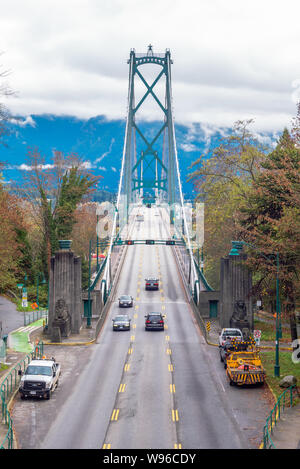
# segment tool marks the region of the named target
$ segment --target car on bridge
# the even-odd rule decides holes
[[[122,330],[130,330],[130,322],[131,320],[128,315],[117,315],[116,317],[112,319],[113,323],[113,331]]]
[[[158,290],[159,288],[159,279],[155,277],[149,277],[145,279],[145,289],[148,290]]]
[[[145,317],[145,330],[164,330],[164,317],[161,313],[157,312],[150,312],[152,313],[148,313]]]
[[[133,307],[133,297],[129,295],[121,295],[118,300],[119,300],[119,307]]]

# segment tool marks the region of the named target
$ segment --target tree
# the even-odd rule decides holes
[[[8,289],[14,289],[18,280],[23,280],[25,271],[29,275],[31,268],[31,252],[27,236],[27,229],[20,205],[20,201],[17,197],[10,194],[6,189],[0,177],[0,250],[1,254],[0,259],[0,291],[5,291]]]
[[[78,204],[94,190],[100,176],[97,177],[87,172],[82,161],[78,156],[73,154],[65,155],[60,152],[55,152],[53,156],[53,160],[52,164],[45,164],[45,160],[40,153],[38,149],[29,150],[28,161],[28,165],[30,169],[23,179],[23,185],[19,189],[26,197],[32,208],[36,223],[40,228],[42,234],[41,239],[40,253],[43,265],[44,275],[48,276],[51,255],[58,249],[58,239],[69,239],[76,221],[75,216],[75,211]]]
[[[262,170],[259,176],[253,183],[249,206],[241,209],[240,224],[240,234],[245,241],[249,241],[259,248],[261,252],[268,256],[278,252],[280,259],[280,280],[284,309],[291,318],[295,310],[296,303],[299,298],[300,246],[300,151],[287,129],[285,129],[274,151],[269,154],[262,166]],[[269,289],[270,281],[276,277],[276,266],[274,262],[266,262],[264,258],[250,251],[248,264],[255,270],[260,273],[260,279],[256,286],[258,291],[264,288]]]
[[[255,137],[249,129],[252,120],[239,121],[234,125],[232,134],[222,138],[219,145],[201,156],[192,164],[191,168],[196,168],[189,176],[189,180],[193,181],[197,194],[196,199],[205,203],[205,238],[204,242],[205,264],[205,274],[210,282],[215,288],[219,288],[219,263],[222,256],[227,255],[231,240],[237,237],[239,228],[237,222],[239,210],[249,204],[249,192],[252,183],[258,176],[262,161],[265,159],[266,149]]]

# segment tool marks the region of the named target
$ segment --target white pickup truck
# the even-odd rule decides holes
[[[37,397],[50,399],[51,394],[57,386],[61,371],[60,366],[53,357],[52,359],[35,359],[30,362],[27,367],[25,373],[19,370],[18,374],[22,376],[19,386],[19,391],[22,399],[29,397]]]

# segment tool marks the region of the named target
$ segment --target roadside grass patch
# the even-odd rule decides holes
[[[297,379],[297,384],[299,387],[300,381],[300,363],[293,363],[292,358],[292,351],[280,351],[279,356],[280,374],[279,378],[274,377],[275,354],[275,350],[271,351],[265,351],[261,350],[260,354],[266,373],[266,379],[268,383],[272,389],[277,398],[284,392],[284,388],[279,387],[279,383],[284,376],[291,375],[295,376]],[[299,396],[296,400],[298,404],[300,401]]]
[[[254,322],[254,329],[259,330],[263,331],[262,332],[261,340],[264,341],[275,341],[276,331],[276,319],[272,322],[260,321],[262,320],[255,319]],[[282,339],[285,341],[291,341],[290,328],[286,326],[282,325]]]

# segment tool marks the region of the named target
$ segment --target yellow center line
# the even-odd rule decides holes
[[[133,352],[133,348],[129,348],[128,350],[128,354],[132,354]]]
[[[175,384],[170,384],[170,393],[175,393],[176,392],[175,389]]]
[[[178,410],[176,409],[177,410],[172,409],[172,419],[175,423],[175,421],[179,421],[179,419]]]
[[[120,384],[119,391],[117,392],[121,393],[124,393],[125,391],[126,384],[122,384],[124,383]]]
[[[134,330],[136,328],[136,324],[134,324],[132,326]]]
[[[170,355],[171,355],[171,350],[169,347],[166,351],[167,354]]]
[[[174,445],[174,449],[182,449],[182,447],[181,443],[175,443]]]
[[[103,449],[111,449],[111,444],[110,443],[107,443],[103,444],[102,450]]]
[[[128,364],[125,364],[124,369],[125,372],[128,372],[130,368],[130,364],[126,363]]]
[[[131,341],[132,343],[135,339],[135,336],[133,334],[131,337]]]
[[[174,370],[174,366],[171,364],[168,365],[168,370],[171,372],[175,371]]]
[[[111,417],[111,421],[117,421],[118,419],[119,413],[119,409],[114,409]]]

